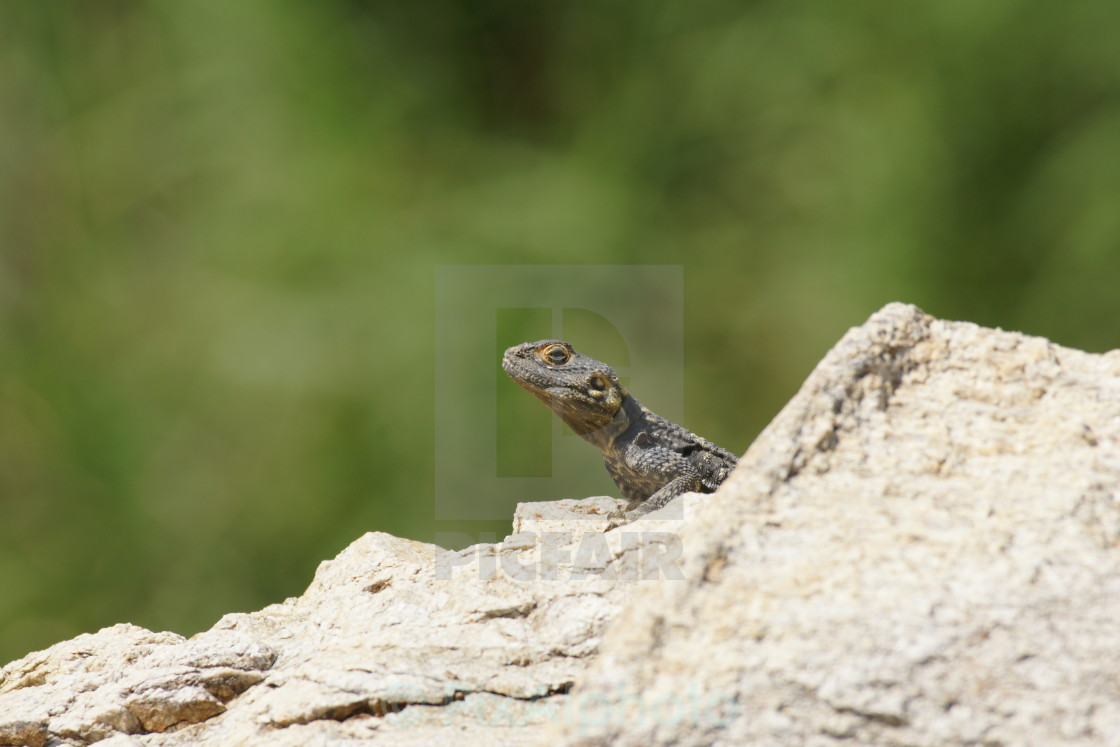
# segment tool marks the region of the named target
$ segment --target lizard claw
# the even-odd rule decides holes
[[[628,512],[621,510],[615,510],[608,515],[609,526],[607,532],[630,523],[633,519],[628,516]]]

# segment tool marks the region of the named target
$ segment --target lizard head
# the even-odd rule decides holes
[[[577,434],[584,435],[594,432],[611,422],[627,395],[613,369],[605,364],[575,351],[568,343],[557,340],[546,340],[517,345],[507,349],[502,360],[503,369],[518,384],[546,404]]]

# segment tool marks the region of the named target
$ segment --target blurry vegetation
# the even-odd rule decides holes
[[[935,315],[1025,331],[1094,351],[1120,347],[1120,4],[1107,0],[1039,4],[1013,0],[911,4],[758,1],[478,2],[115,0],[103,2],[3,2],[0,21],[0,661],[119,620],[192,634],[228,611],[249,610],[303,591],[316,565],[368,529],[428,540],[445,530],[504,532],[504,525],[433,520],[433,270],[439,264],[683,264],[687,425],[741,452],[841,333],[890,300],[913,301]],[[535,428],[552,416],[526,395],[501,428]],[[541,454],[526,433],[526,456],[502,454],[511,469],[537,469]]]

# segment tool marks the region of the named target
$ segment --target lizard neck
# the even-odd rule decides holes
[[[615,440],[622,434],[628,430],[632,423],[641,420],[643,409],[636,399],[631,396],[627,395],[611,420],[602,426],[590,432],[580,435],[586,440],[605,454],[615,453]]]

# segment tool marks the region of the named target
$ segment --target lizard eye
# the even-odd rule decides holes
[[[543,355],[549,363],[556,365],[561,365],[567,362],[571,357],[567,349],[559,345],[553,345],[543,350]]]

